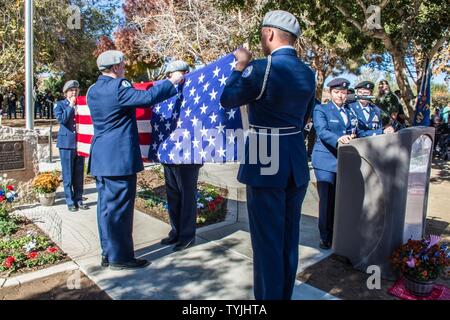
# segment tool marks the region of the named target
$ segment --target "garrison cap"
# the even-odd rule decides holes
[[[279,29],[290,33],[296,37],[300,35],[301,29],[300,31],[300,26],[298,21],[294,15],[286,11],[280,10],[274,10],[276,11],[271,11],[266,14],[263,20],[262,27],[271,27]]]
[[[63,88],[63,93],[65,93],[69,90],[73,88],[75,88],[79,89],[80,87],[79,82],[75,80],[71,80],[66,82]]]
[[[100,71],[102,71],[111,67],[112,66],[119,64],[123,61],[124,61],[124,54],[120,51],[112,50],[108,50],[99,55],[97,59],[97,65]]]
[[[336,78],[334,79],[328,83],[328,87],[331,89],[335,89],[342,90],[346,89],[347,91],[350,86],[350,82],[347,79],[343,78]]]
[[[177,60],[175,61],[171,61],[167,66],[165,72],[167,73],[165,74],[170,73],[178,71],[189,71],[190,69],[189,65],[185,62],[181,60]]]
[[[373,82],[369,81],[363,81],[359,83],[355,86],[355,89],[362,89],[360,88],[364,89],[373,90],[375,86]]]

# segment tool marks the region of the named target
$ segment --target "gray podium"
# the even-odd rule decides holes
[[[356,269],[366,272],[369,265],[378,265],[381,269],[381,277],[387,279],[396,278],[390,266],[389,257],[397,247],[410,238],[421,239],[424,233],[429,185],[430,169],[435,130],[430,127],[413,127],[391,134],[353,140],[350,144],[339,146],[333,244],[335,254],[346,257]]]

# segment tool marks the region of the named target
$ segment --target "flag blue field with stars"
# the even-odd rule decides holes
[[[243,148],[243,134],[241,113],[239,108],[225,109],[220,104],[220,97],[225,86],[227,80],[236,66],[236,61],[234,55],[230,54],[202,68],[186,74],[184,83],[178,86],[178,95],[154,106],[151,120],[152,140],[149,151],[149,160],[166,164],[193,164],[233,162],[239,159],[239,155]]]

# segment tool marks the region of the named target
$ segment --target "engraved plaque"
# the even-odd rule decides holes
[[[0,143],[0,171],[19,170],[25,169],[24,145],[24,141],[5,141]]]

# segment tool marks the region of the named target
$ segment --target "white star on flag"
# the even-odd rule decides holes
[[[225,86],[226,84],[226,82],[228,78],[223,75],[222,76],[221,80],[220,78],[219,80],[221,84],[221,86]]]
[[[236,111],[232,109],[228,112],[227,113],[229,116],[229,120],[234,119],[234,117],[236,113]]]

